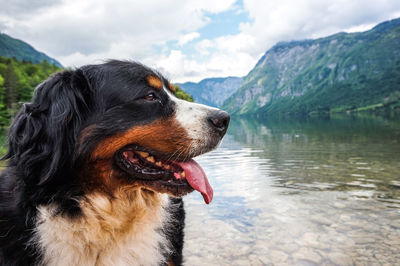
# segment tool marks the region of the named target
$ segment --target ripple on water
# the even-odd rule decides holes
[[[393,142],[391,133],[375,134],[381,129],[372,122],[373,130],[368,130],[369,123],[359,125],[360,129],[347,130],[348,124],[331,126],[329,120],[317,125],[309,124],[291,124],[284,126],[252,125],[247,128],[243,120],[233,135],[227,136],[219,149],[211,153],[201,156],[197,160],[203,167],[214,189],[214,201],[209,205],[205,205],[199,193],[193,193],[185,198],[187,221],[184,253],[187,265],[259,265],[272,264],[295,265],[364,265],[385,264],[394,265],[400,263],[400,189],[399,174],[400,164],[394,155],[400,150],[400,143]],[[290,131],[293,126],[298,126],[296,130],[297,138]],[[354,128],[358,124],[351,121],[350,125]]]

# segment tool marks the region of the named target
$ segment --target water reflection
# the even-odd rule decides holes
[[[399,161],[400,143],[400,122],[378,118],[339,118],[319,120],[275,121],[233,120],[229,133],[218,150],[198,158],[198,162],[203,166],[215,191],[214,201],[208,206],[202,203],[201,195],[192,194],[186,198],[187,214],[186,241],[185,251],[187,265],[262,265],[275,264],[326,265],[379,264],[400,262],[400,165]]]

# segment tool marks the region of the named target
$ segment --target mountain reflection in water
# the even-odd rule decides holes
[[[184,252],[187,265],[309,265],[396,264],[400,262],[400,121],[381,118],[361,117],[336,117],[338,118],[282,121],[257,121],[253,119],[233,119],[228,133],[220,147],[215,151],[197,158],[207,174],[214,189],[214,199],[210,205],[205,205],[200,194],[195,192],[185,198],[187,220]]]

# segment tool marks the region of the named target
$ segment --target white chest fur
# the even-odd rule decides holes
[[[54,215],[55,208],[50,206],[39,206],[35,244],[39,246],[44,255],[42,265],[67,265],[103,266],[144,265],[159,265],[164,259],[161,250],[168,251],[168,242],[160,231],[168,218],[166,209],[169,204],[168,197],[164,197],[158,194],[147,195],[138,191],[135,195],[124,193],[112,200],[102,195],[92,195],[81,203],[84,216],[78,219],[65,218],[59,215]]]

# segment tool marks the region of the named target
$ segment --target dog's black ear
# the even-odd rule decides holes
[[[51,181],[60,182],[64,182],[61,180],[54,180],[67,176],[71,172],[73,162],[71,160],[74,156],[74,150],[80,128],[87,115],[90,103],[87,100],[92,92],[91,87],[84,73],[80,70],[66,71],[58,73],[39,85],[36,89],[32,102],[23,106],[11,125],[8,136],[9,147],[8,152],[3,159],[9,159],[9,165],[16,167],[18,171],[23,173],[25,182],[35,186],[44,184]]]

